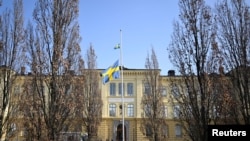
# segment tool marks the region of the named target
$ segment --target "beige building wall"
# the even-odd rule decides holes
[[[149,140],[146,135],[142,132],[140,123],[143,115],[144,115],[142,109],[141,102],[144,90],[144,81],[146,69],[133,69],[131,70],[123,70],[124,93],[124,99],[123,97],[125,108],[125,113],[124,120],[126,141],[147,141]],[[115,79],[104,85],[100,79],[100,87],[102,94],[101,94],[103,102],[102,117],[102,121],[98,130],[98,137],[103,141],[116,141],[118,134],[122,132],[122,112],[119,106],[122,105],[122,98],[119,94],[119,83],[122,83],[121,79]],[[172,141],[183,141],[186,137],[182,128],[182,137],[176,137],[176,133],[175,128],[178,123],[173,117],[173,106],[170,100],[171,90],[169,86],[173,77],[165,76],[161,76],[163,85],[166,89],[166,96],[164,102],[167,107],[167,116],[166,118],[168,126],[168,135],[165,140]],[[27,80],[33,76],[25,75],[26,76],[21,76],[17,78],[19,87]],[[110,104],[114,104],[116,107],[115,111],[116,115],[114,116],[110,116]],[[133,105],[133,116],[128,116],[129,112],[128,111],[128,107],[129,103]],[[133,94],[129,95],[127,91],[128,87],[128,83],[132,84],[133,88]],[[110,95],[111,91],[110,90],[111,84],[115,85],[115,90],[114,95]],[[19,139],[23,138],[24,135],[23,132],[20,132]]]
[[[136,69],[132,70],[123,70],[124,93],[125,117],[124,115],[125,131],[126,141],[145,141],[149,140],[145,134],[141,131],[140,122],[142,118],[143,112],[141,106],[141,102],[143,94],[144,88],[143,81],[145,77],[145,70],[141,69]],[[121,77],[120,79],[116,79],[109,82],[105,84],[106,85],[101,84],[102,97],[103,101],[103,120],[101,124],[98,132],[98,136],[103,140],[108,141],[116,141],[117,135],[120,129],[119,128],[122,124],[122,116],[121,111],[119,107],[122,103],[122,96],[118,94],[119,92],[119,83],[123,83]],[[169,76],[161,76],[163,85],[166,89],[167,93],[164,101],[167,107],[167,116],[166,118],[168,126],[168,135],[165,139],[169,141],[181,141],[187,138],[184,132],[182,128],[182,137],[176,137],[175,128],[178,123],[173,117],[173,106],[170,99],[171,94],[171,90],[169,86],[171,81]],[[116,116],[110,116],[109,110],[109,104],[116,104]],[[134,104],[134,116],[128,118],[128,104]],[[127,93],[127,83],[133,83],[133,95],[129,96]],[[115,95],[110,96],[110,85],[115,85],[116,89],[115,91]]]

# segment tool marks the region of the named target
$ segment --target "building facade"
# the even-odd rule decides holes
[[[109,141],[121,141],[123,132],[122,129],[124,129],[124,136],[126,141],[144,141],[150,140],[147,135],[147,131],[141,128],[141,121],[144,116],[141,103],[146,87],[144,83],[146,70],[140,69],[128,69],[123,71],[123,78],[113,80],[106,84],[101,84],[102,97],[103,101],[103,120],[100,126],[98,133],[100,138]],[[176,108],[176,104],[174,107],[170,99],[171,93],[170,83],[170,79],[175,76],[173,71],[169,71],[169,74],[165,76],[160,76],[162,81],[163,91],[162,89],[162,94],[164,98],[164,107],[167,126],[163,140],[174,141],[181,141],[187,139],[187,138],[181,125],[176,119],[178,115],[178,111]],[[122,110],[122,105],[124,101],[124,128],[122,127],[123,123]],[[124,94],[122,98],[122,89],[123,89]],[[122,80],[124,84],[122,88]]]
[[[103,84],[100,76],[100,86],[102,99],[103,103],[102,116],[102,121],[98,129],[98,138],[103,141],[122,141],[123,135],[124,134],[125,141],[148,141],[150,140],[148,131],[147,131],[141,127],[141,122],[145,115],[143,111],[141,102],[147,88],[144,82],[145,78],[145,73],[148,71],[144,69],[124,69],[123,72],[122,78],[114,79],[105,84]],[[162,83],[162,95],[164,98],[164,110],[167,127],[162,136],[162,140],[173,141],[180,141],[187,140],[188,136],[186,135],[182,126],[178,121],[178,106],[173,106],[173,105],[170,99],[171,95],[171,86],[170,88],[171,78],[179,77],[174,75],[174,71],[169,71],[169,75],[160,75]],[[20,93],[22,90],[21,86],[24,82],[32,77],[32,74],[22,74],[16,76],[16,80],[21,82],[14,83],[13,92],[15,93]],[[13,133],[17,133],[11,138],[14,140],[25,140],[25,133],[22,127],[18,127],[18,122],[13,125]],[[74,136],[86,134],[83,130],[81,133],[74,134]],[[66,138],[65,141],[69,139]],[[124,116],[123,113],[123,109],[124,111]]]

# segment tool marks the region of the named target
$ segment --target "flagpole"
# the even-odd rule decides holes
[[[125,112],[124,99],[124,95],[123,88],[124,90],[123,85],[123,65],[122,50],[122,31],[120,28],[120,53],[121,67],[121,81],[122,79],[121,89],[122,93],[121,91],[122,103],[122,141],[124,141],[125,137],[125,136],[124,132],[125,133],[124,129],[125,131],[124,124],[124,116]]]

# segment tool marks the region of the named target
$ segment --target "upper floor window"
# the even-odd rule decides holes
[[[43,95],[45,93],[45,89],[44,85],[40,84],[42,85],[39,85],[39,88],[38,93]]]
[[[172,87],[172,93],[174,97],[174,98],[178,98],[180,95],[179,89],[177,85],[175,84],[173,84]]]
[[[133,117],[134,115],[134,105],[133,104],[129,104],[128,103],[127,108],[128,112],[127,110],[128,117]]]
[[[127,83],[127,94],[128,96],[132,96],[133,94],[133,90],[134,92],[133,87],[133,83]]]
[[[167,92],[166,87],[162,87],[161,89],[161,93],[163,97],[166,97],[167,96]]]
[[[14,94],[19,94],[20,92],[20,86],[18,85],[14,87]]]
[[[109,116],[116,116],[116,105],[114,104],[109,104]]]
[[[193,109],[191,105],[187,105],[182,109],[185,110],[185,111],[190,117],[194,117],[193,116],[192,112],[193,114]]]
[[[66,84],[65,87],[65,94],[67,95],[71,94],[72,90],[72,85],[68,84]]]
[[[13,136],[16,130],[17,130],[17,126],[16,123],[11,123],[9,127],[8,131],[7,135],[8,133],[8,136]]]
[[[114,83],[110,83],[110,96],[115,96],[116,88],[116,84]]]
[[[150,94],[150,84],[148,83],[144,83],[144,94]]]
[[[152,113],[152,105],[148,104],[144,105],[144,113],[146,117],[149,117]]]
[[[173,115],[174,113],[174,118],[179,118],[180,116],[180,106],[178,105],[176,105],[172,108],[175,108],[173,109],[174,111]]]
[[[182,135],[182,129],[181,125],[177,124],[175,126],[175,131],[176,137],[181,137]]]
[[[191,87],[187,86],[186,87],[184,90],[184,94],[187,98],[191,92],[190,88]]]
[[[168,115],[168,108],[165,104],[162,108],[164,109],[162,109],[163,111],[163,117],[167,117]]]
[[[212,117],[219,117],[219,112],[218,111],[219,107],[214,105],[212,109]]]
[[[122,88],[122,83],[119,83],[119,95],[122,95],[122,91],[124,96],[125,89],[125,86],[123,82],[123,86]]]
[[[17,130],[17,126],[16,123],[11,123],[10,126],[10,130],[12,131],[16,131]]]

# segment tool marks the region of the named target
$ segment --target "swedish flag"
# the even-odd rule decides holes
[[[120,44],[118,44],[113,48],[116,49],[120,49]]]
[[[120,77],[120,73],[119,70],[120,72],[119,61],[118,59],[113,65],[109,67],[101,73],[101,75],[103,78],[103,84],[105,84],[112,80],[113,79],[118,79]]]

